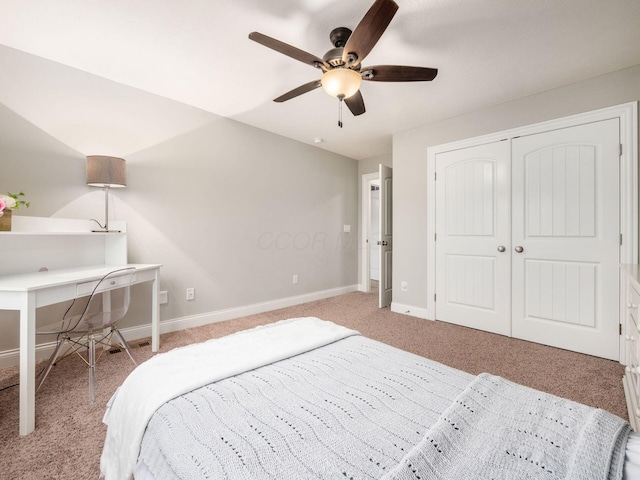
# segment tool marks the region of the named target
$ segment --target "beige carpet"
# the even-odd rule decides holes
[[[627,419],[626,406],[621,381],[624,369],[619,363],[439,322],[433,322],[393,313],[388,308],[377,309],[377,295],[358,292],[280,310],[164,335],[160,338],[162,351],[286,318],[305,316],[315,316],[358,330],[364,335],[474,374],[486,371],[523,384],[609,411]],[[67,358],[54,368],[45,384],[36,397],[36,431],[27,437],[18,436],[18,389],[14,387],[0,391],[0,479],[97,479],[99,475],[99,460],[106,430],[101,420],[106,402],[133,367],[126,354],[122,352],[103,357],[97,367],[97,382],[96,404],[88,405],[88,368],[77,358]],[[0,389],[18,382],[18,371],[17,367],[0,370]],[[140,362],[151,357],[150,345],[133,348]]]

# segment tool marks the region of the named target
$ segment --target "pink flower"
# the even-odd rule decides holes
[[[0,217],[3,216],[4,212],[2,211],[5,209],[6,205],[5,201],[0,196]]]

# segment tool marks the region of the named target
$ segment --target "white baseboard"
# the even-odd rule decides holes
[[[431,320],[427,309],[404,304],[401,304],[396,302],[392,302],[390,308],[392,312],[414,316],[420,318]]]
[[[0,352],[0,368],[4,368],[14,366],[19,364],[19,349],[16,348]],[[36,345],[36,361],[47,359],[51,355],[56,344],[55,342],[50,342]]]
[[[355,284],[349,286],[341,287],[290,297],[233,308],[162,321],[160,323],[160,333],[162,334],[200,326],[279,309],[357,291],[360,285]],[[151,336],[151,324],[124,328],[120,330],[127,341],[131,341]],[[19,364],[19,348],[0,352],[0,368],[5,368]],[[36,361],[47,359],[55,347],[55,341],[44,344],[36,345]]]

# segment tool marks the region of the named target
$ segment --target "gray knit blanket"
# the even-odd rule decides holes
[[[621,478],[628,424],[611,414],[517,385],[500,378],[484,374],[477,377],[361,336],[352,336],[320,348],[212,383],[167,402],[153,415],[144,434],[139,459],[157,480],[182,479],[414,479],[588,479],[599,480]]]
[[[298,355],[218,381],[171,400],[159,408],[151,418],[143,437],[139,458],[153,474],[156,480],[181,479],[378,479],[398,463],[411,448],[418,443],[431,425],[473,378],[469,374],[372,340],[356,335]]]
[[[419,443],[403,459],[400,463],[384,476],[384,480],[454,479],[552,479],[601,480],[622,478],[626,442],[631,427],[620,418],[607,412],[515,384],[502,378],[484,373],[475,378],[444,412]]]

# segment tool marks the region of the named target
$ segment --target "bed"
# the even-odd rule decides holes
[[[101,462],[101,474],[106,480],[225,479],[370,479],[393,480],[452,479],[640,479],[640,441],[626,421],[607,412],[538,391],[489,374],[472,375],[367,338],[355,331],[311,317],[286,320],[157,355],[134,370],[113,396],[103,419],[108,426]]]

